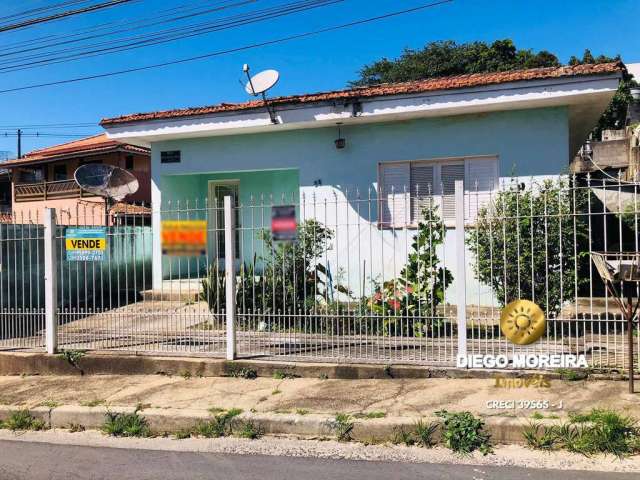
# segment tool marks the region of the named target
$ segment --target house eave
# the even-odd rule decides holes
[[[403,121],[420,118],[474,114],[501,111],[565,106],[587,112],[595,121],[614,95],[620,79],[619,72],[601,75],[581,76],[506,83],[479,87],[436,91],[407,95],[393,95],[359,99],[279,106],[276,110],[278,124],[272,124],[266,108],[195,116],[149,120],[104,126],[108,137],[124,142],[147,147],[153,142],[191,138],[245,134],[328,127],[337,123],[353,124]]]

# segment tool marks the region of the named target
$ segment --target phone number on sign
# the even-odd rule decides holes
[[[523,409],[525,410],[530,409],[534,410],[555,408],[556,409],[563,409],[563,402],[562,400],[557,403],[553,403],[548,400],[488,400],[486,403],[486,408],[491,409]]]

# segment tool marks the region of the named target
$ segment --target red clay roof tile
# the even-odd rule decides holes
[[[399,83],[390,83],[344,90],[271,98],[270,103],[275,106],[342,100],[417,93],[433,91],[466,88],[512,82],[578,76],[618,73],[624,71],[625,67],[621,62],[590,64],[572,66],[540,68],[500,72],[471,74]],[[217,105],[169,110],[145,113],[139,113],[104,119],[99,124],[107,126],[133,122],[196,116],[227,112],[248,110],[265,107],[261,99],[242,103],[222,103]]]

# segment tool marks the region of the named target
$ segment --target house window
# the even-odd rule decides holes
[[[58,164],[53,166],[53,179],[54,181],[58,181],[67,180],[67,166],[64,164]]]
[[[162,151],[161,154],[161,163],[179,163],[181,160],[181,151],[179,150],[176,150],[172,151]]]
[[[489,201],[491,192],[497,187],[498,179],[497,157],[466,157],[453,159],[408,161],[404,162],[384,162],[379,164],[379,196],[380,200],[379,223],[384,227],[396,227],[417,226],[423,209],[431,203],[438,207],[438,212],[447,225],[452,225],[455,219],[455,184],[457,180],[463,180],[465,191],[465,219],[474,221],[478,210]]]
[[[25,169],[20,172],[20,183],[32,183],[43,182],[45,178],[44,175],[44,171],[42,167],[35,167],[31,169]]]
[[[134,170],[134,159],[133,155],[127,155],[125,158],[125,169],[128,170]]]

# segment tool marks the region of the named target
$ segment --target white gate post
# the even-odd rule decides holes
[[[55,247],[56,229],[56,220],[55,209],[49,208],[44,208],[44,269],[45,291],[45,327],[46,347],[47,353],[52,354],[56,353],[57,349],[57,328],[58,324],[57,305],[57,252]]]
[[[462,180],[455,180],[455,226],[456,248],[456,294],[457,316],[458,338],[458,349],[457,353],[458,357],[467,355],[467,336],[466,301],[466,269],[465,246],[464,199],[464,184]]]
[[[234,360],[236,357],[236,327],[235,323],[236,309],[236,302],[235,298],[236,292],[235,257],[235,214],[234,210],[235,206],[232,196],[224,196],[225,260],[226,326],[226,356],[227,360]]]

